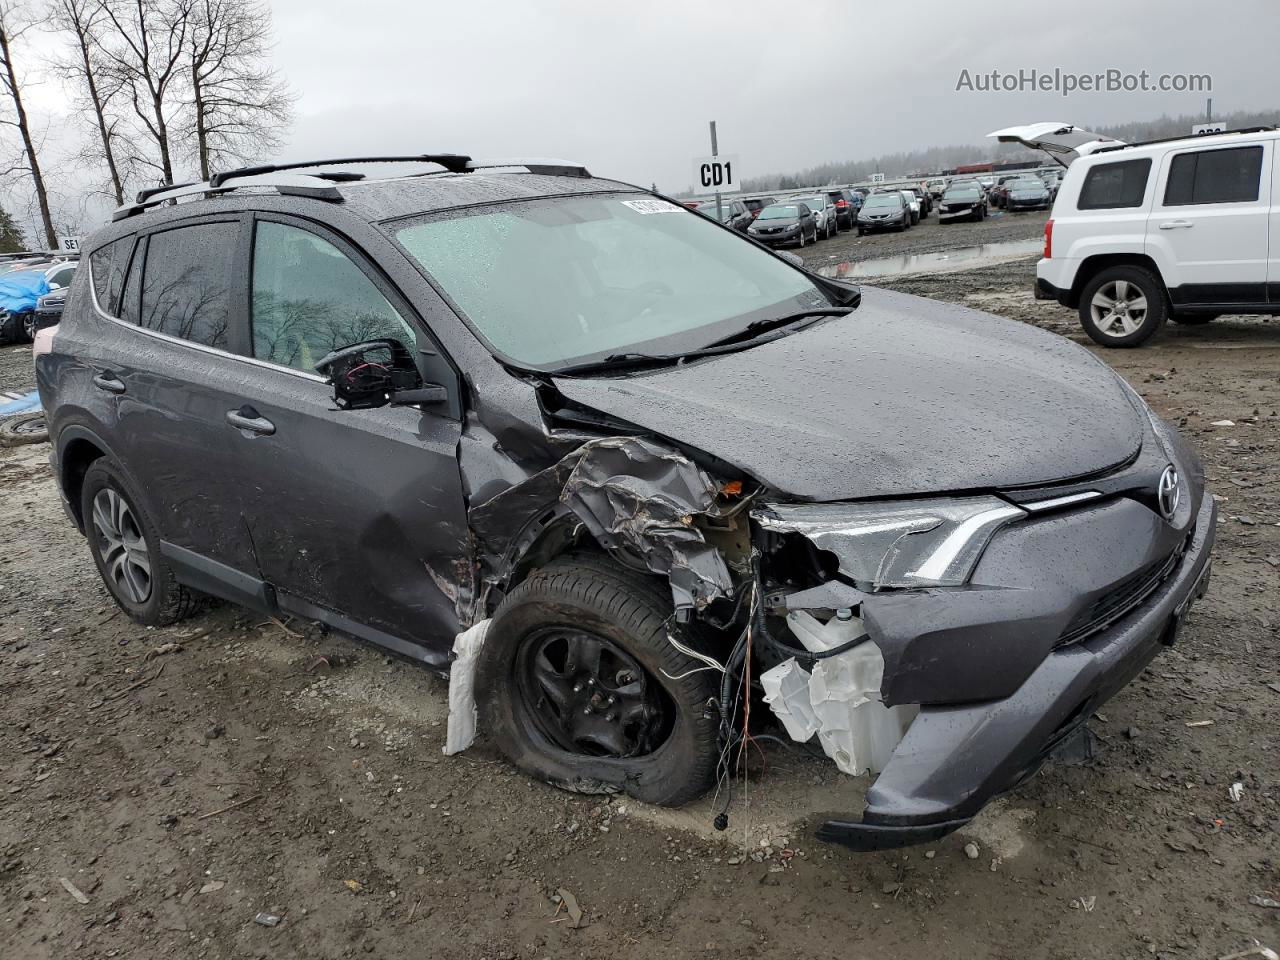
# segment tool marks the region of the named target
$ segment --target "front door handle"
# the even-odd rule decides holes
[[[110,370],[105,370],[91,378],[94,385],[103,390],[109,393],[118,395],[126,392],[126,384],[121,380]]]
[[[226,421],[238,429],[260,435],[269,436],[275,433],[275,425],[267,419],[261,416],[252,406],[245,405],[236,410],[230,410],[226,412]]]
[[[1164,230],[1170,230],[1182,228],[1190,228],[1194,226],[1194,222],[1187,220],[1174,220],[1163,222],[1159,224],[1159,229]]]

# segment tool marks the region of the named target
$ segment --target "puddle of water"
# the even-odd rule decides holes
[[[907,254],[856,261],[847,261],[818,267],[816,271],[821,276],[842,279],[853,279],[970,269],[1038,253],[1042,250],[1043,240],[1036,239],[990,243],[931,253]]]

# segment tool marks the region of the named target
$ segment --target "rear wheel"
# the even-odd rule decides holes
[[[530,775],[575,792],[624,791],[644,802],[676,806],[698,796],[712,784],[717,754],[717,718],[707,705],[716,695],[712,672],[694,670],[702,665],[678,651],[667,639],[670,596],[657,579],[623,570],[603,558],[583,557],[559,559],[531,575],[505,598],[495,614],[476,667],[482,726],[512,763]]]
[[[37,330],[37,319],[34,310],[23,315],[23,331],[25,339],[29,342],[34,341]]]
[[[199,608],[201,597],[177,582],[171,567],[159,551],[159,533],[143,510],[120,470],[112,461],[102,458],[91,464],[84,476],[81,493],[81,508],[85,531],[95,563],[109,594],[131,619],[148,626],[164,626],[188,617]]]
[[[1119,266],[1103,270],[1087,283],[1082,293],[1079,309],[1081,323],[1085,331],[1095,342],[1108,347],[1136,347],[1150,339],[1164,322],[1166,315],[1164,290],[1157,278],[1147,270],[1134,266]]]

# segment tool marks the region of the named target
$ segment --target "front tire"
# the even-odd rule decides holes
[[[1135,266],[1118,266],[1102,270],[1086,284],[1081,296],[1079,310],[1081,325],[1090,338],[1103,346],[1126,348],[1140,346],[1152,337],[1164,323],[1167,314],[1164,288],[1159,280],[1148,270]]]
[[[160,537],[154,524],[144,511],[119,467],[107,458],[101,458],[93,462],[85,473],[81,493],[81,513],[92,556],[108,592],[120,608],[137,623],[149,626],[165,626],[186,618],[199,609],[200,596],[178,583],[171,567],[159,550]]]
[[[699,796],[713,783],[718,747],[718,717],[707,703],[717,696],[712,671],[689,672],[702,665],[678,651],[666,638],[672,600],[658,579],[627,571],[600,557],[559,558],[531,575],[505,598],[495,613],[477,663],[476,687],[480,700],[481,729],[489,730],[502,753],[524,773],[575,792],[626,792],[640,801],[677,806]]]

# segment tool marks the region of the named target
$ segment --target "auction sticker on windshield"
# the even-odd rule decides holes
[[[644,199],[636,200],[620,201],[625,205],[641,214],[650,214],[672,212],[678,212],[683,208],[668,201],[659,199]]]

